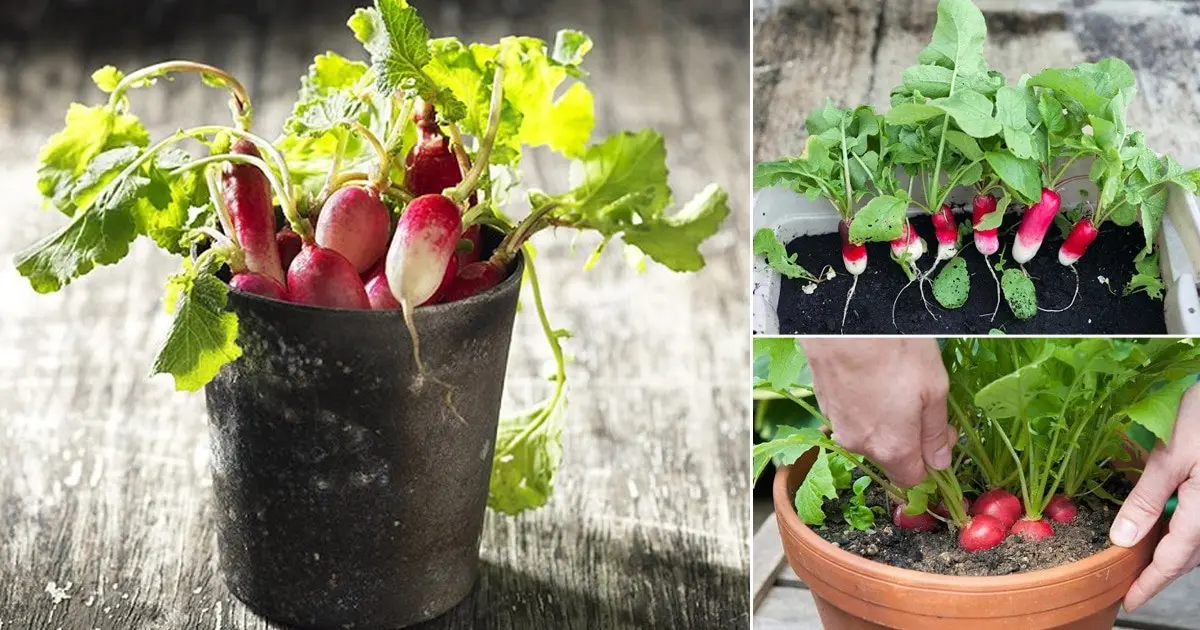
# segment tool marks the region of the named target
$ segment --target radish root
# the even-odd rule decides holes
[[[1000,280],[994,268],[991,264],[988,256],[984,255],[984,259],[985,263],[995,282],[997,294],[995,307],[988,322],[994,322],[995,318],[998,313],[999,307],[1001,302],[1002,292]]]
[[[843,315],[840,332],[844,330],[845,323],[848,313],[848,309],[855,292],[859,276],[855,275],[852,285],[847,295],[843,311]]]
[[[1075,277],[1075,288],[1073,296],[1070,302],[1066,307],[1059,309],[1047,309],[1039,307],[1039,311],[1051,313],[1056,313],[1063,312],[1070,309],[1073,305],[1078,297],[1081,281],[1078,271],[1073,264],[1070,267]]]
[[[420,389],[425,378],[429,378],[433,382],[445,389],[445,401],[454,418],[464,425],[468,424],[457,408],[455,402],[455,391],[452,385],[428,372],[421,357],[419,337],[415,323],[414,309],[408,300],[404,299],[401,304],[405,325],[409,332],[412,344],[414,361],[418,371],[415,386]]]

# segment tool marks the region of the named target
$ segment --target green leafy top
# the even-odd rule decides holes
[[[221,169],[235,163],[263,174],[290,227],[303,239],[311,238],[315,217],[331,194],[344,186],[370,186],[399,213],[410,199],[406,161],[418,140],[440,134],[463,170],[462,182],[442,192],[463,209],[463,226],[487,225],[506,234],[492,261],[503,264],[524,249],[527,278],[535,288],[537,312],[559,366],[553,395],[527,412],[500,422],[491,505],[510,514],[539,505],[547,499],[558,460],[559,418],[566,404],[565,355],[559,341],[570,334],[550,327],[537,284],[529,237],[550,227],[598,231],[605,244],[620,236],[629,248],[678,272],[703,268],[702,243],[719,230],[729,212],[726,193],[713,184],[674,211],[664,138],[655,131],[620,132],[593,142],[594,100],[582,65],[594,44],[583,32],[562,29],[551,44],[534,37],[505,37],[495,44],[464,43],[454,38],[433,39],[416,9],[403,0],[376,0],[373,7],[358,10],[347,23],[370,57],[369,64],[329,52],[318,55],[301,81],[298,98],[280,136],[272,143],[252,131],[253,109],[244,85],[221,69],[189,61],[168,61],[127,73],[109,65],[97,71],[92,79],[109,100],[104,105],[71,105],[64,129],[50,138],[38,158],[38,186],[46,201],[70,218],[66,225],[18,254],[15,265],[38,292],[56,291],[96,267],[121,261],[136,238],[143,235],[172,254],[185,255],[184,270],[169,281],[167,304],[175,318],[155,362],[154,372],[172,374],[179,389],[196,390],[239,355],[236,316],[226,311],[228,287],[216,273],[244,271],[247,262],[222,193]],[[187,128],[155,143],[131,109],[127,93],[179,73],[196,73],[206,85],[229,93],[233,124]],[[531,212],[516,221],[504,214],[511,192],[519,185],[522,151],[541,145],[570,160],[570,181],[562,192],[530,191]],[[259,156],[230,152],[234,141],[253,144]],[[200,155],[182,149],[184,141],[199,141]]]

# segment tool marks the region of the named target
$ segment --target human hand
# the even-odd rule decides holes
[[[1110,531],[1110,538],[1117,546],[1130,547],[1141,541],[1162,515],[1166,504],[1172,494],[1178,492],[1178,505],[1169,523],[1167,533],[1156,547],[1151,565],[1145,569],[1128,591],[1124,601],[1126,610],[1133,611],[1144,604],[1172,582],[1200,564],[1200,387],[1192,387],[1183,397],[1171,440],[1155,447],[1139,480],[1121,508]]]
[[[949,467],[954,436],[947,423],[948,377],[935,339],[851,339],[829,338],[801,340],[813,374],[815,392],[823,412],[833,425],[833,438],[848,450],[865,455],[881,466],[893,481],[904,487],[914,486],[926,478],[926,466],[940,471]]]

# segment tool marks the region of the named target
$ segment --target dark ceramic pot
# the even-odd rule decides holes
[[[221,564],[227,586],[244,604],[267,618],[303,628],[397,628],[444,614],[469,594],[478,576],[479,548],[503,386],[523,266],[519,259],[509,277],[493,290],[462,301],[417,309],[415,313],[424,364],[432,375],[452,387],[458,418],[447,405],[447,389],[431,378],[417,379],[409,334],[400,313],[312,308],[231,292],[229,306],[238,316],[242,358],[226,366],[206,389]]]

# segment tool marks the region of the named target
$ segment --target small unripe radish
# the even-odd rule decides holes
[[[1007,536],[1008,530],[1000,521],[993,517],[986,515],[976,515],[959,533],[959,546],[969,553],[973,553],[994,548],[1002,543]]]
[[[1016,496],[1001,488],[996,488],[983,493],[975,500],[971,510],[971,515],[988,515],[998,520],[1006,529],[1019,519],[1024,512],[1020,501]]]
[[[841,248],[844,266],[849,273],[856,276],[862,274],[865,270],[868,261],[867,254],[867,250],[865,244],[853,244],[849,238],[850,220],[846,219],[839,223],[839,231],[841,238]]]
[[[931,532],[937,529],[938,523],[937,519],[927,512],[914,515],[907,514],[904,510],[907,505],[901,504],[897,504],[893,510],[892,516],[893,524],[900,529],[927,532]]]
[[[369,310],[370,304],[363,283],[353,265],[341,254],[313,243],[306,243],[289,268],[287,281],[289,300],[297,303],[334,308],[357,309]]]
[[[221,177],[221,193],[233,224],[236,240],[243,250],[246,268],[251,272],[264,274],[284,284],[285,276],[275,239],[276,227],[270,182],[261,170],[250,164],[231,164],[224,165]],[[239,139],[233,143],[230,152],[234,154],[261,157],[254,144],[244,139]]]
[[[386,272],[391,289],[399,302],[415,307],[430,299],[441,285],[449,261],[454,255],[462,233],[461,219],[458,208],[450,199],[438,194],[420,196],[409,203],[399,221],[386,259]]]
[[[466,265],[460,269],[454,281],[441,297],[441,303],[454,302],[480,293],[497,285],[507,277],[507,269],[492,260],[487,260]]]
[[[1043,519],[1033,520],[1023,518],[1014,523],[1011,529],[1011,533],[1027,540],[1038,541],[1054,536],[1054,533],[1051,525]]]
[[[1088,217],[1081,217],[1073,228],[1060,248],[1059,255],[1059,263],[1065,266],[1071,266],[1083,256],[1087,249],[1098,236],[1098,230]]]
[[[1018,264],[1024,264],[1033,258],[1038,251],[1049,227],[1060,208],[1061,198],[1054,190],[1043,188],[1040,201],[1030,206],[1023,215],[1012,250],[1013,258]]]
[[[995,212],[997,205],[997,199],[988,193],[987,195],[977,195],[973,198],[972,209],[972,224],[974,228],[973,236],[976,249],[985,256],[995,255],[999,248],[998,232],[999,228],[980,230],[978,226],[985,216]]]
[[[907,254],[909,262],[914,262],[922,256],[925,250],[925,246],[924,242],[916,233],[916,232],[907,221],[902,228],[902,233],[900,237],[891,241],[891,247],[892,255],[898,259],[903,257]]]
[[[1045,516],[1058,523],[1068,523],[1074,520],[1077,515],[1077,507],[1071,500],[1064,495],[1060,494],[1056,494],[1051,500],[1045,510]]]
[[[318,244],[342,254],[355,268],[358,273],[364,272],[382,258],[387,249],[390,232],[391,215],[375,190],[357,186],[350,186],[339,189],[330,196],[320,212],[315,231],[315,239]]]
[[[277,233],[275,238],[281,262],[285,271],[289,269],[294,258],[298,255],[302,248],[303,244],[301,237],[292,230],[290,226],[286,226]]]
[[[372,310],[399,310],[401,306],[392,293],[387,281],[384,264],[382,260],[364,275],[366,292]]]
[[[267,275],[251,272],[235,273],[230,280],[230,286],[235,289],[244,292],[280,300],[287,300],[287,289],[277,281]]]
[[[957,224],[951,208],[948,204],[944,204],[932,217],[932,221],[935,228],[935,233],[938,244],[937,260],[942,261],[952,259],[958,253],[958,233]]]

